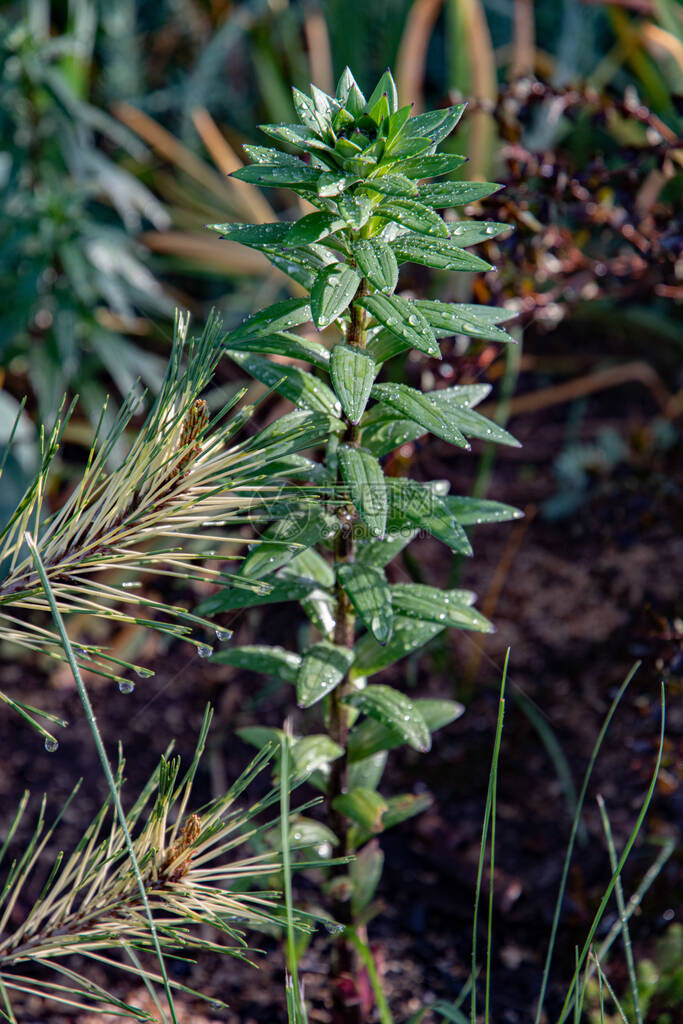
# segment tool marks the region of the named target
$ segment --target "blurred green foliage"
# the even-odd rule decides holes
[[[144,158],[146,150],[137,139],[90,99],[95,71],[93,50],[98,18],[93,3],[71,3],[63,29],[57,32],[48,3],[27,3],[22,17],[0,19],[0,199],[3,215],[0,227],[0,289],[4,295],[0,324],[0,362],[11,374],[27,375],[43,422],[53,419],[64,391],[78,391],[87,410],[99,417],[105,394],[98,378],[103,365],[122,394],[128,394],[139,376],[157,388],[159,377],[158,363],[125,337],[125,331],[137,331],[137,315],[168,316],[173,308],[133,236],[145,221],[163,228],[169,217],[154,196],[122,164],[126,154]]]

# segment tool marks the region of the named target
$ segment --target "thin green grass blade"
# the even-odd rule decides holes
[[[578,985],[580,971],[590,951],[593,939],[615,886],[640,831],[655,790],[664,747],[665,713],[665,699],[664,686],[662,683],[661,694],[661,716],[660,735],[657,758],[650,785],[636,822],[601,900],[600,904],[597,910],[580,956],[578,968],[573,977],[557,1024],[562,1024],[568,1014],[574,989]]]
[[[152,939],[159,965],[169,1010],[173,1024],[178,1024],[173,998],[158,935],[122,805],[119,793],[86,689],[83,683],[73,650],[34,539],[27,533],[25,539],[30,551],[50,608],[55,625],[59,633],[67,659],[73,674],[92,734],[124,836],[150,929]]]
[[[505,704],[504,695],[509,661],[510,649],[508,648],[505,659],[501,684],[498,715],[492,760],[489,778],[478,864],[472,936],[471,1001],[471,1023],[476,1024],[477,1003],[476,990],[477,964],[477,935],[479,907],[486,849],[497,778],[497,768],[500,750]],[[489,898],[489,930],[487,940],[487,964],[485,1005],[487,1014],[490,1006],[490,967],[492,934],[491,927],[493,889],[492,886]],[[493,858],[493,849],[490,856]]]
[[[569,870],[586,794],[595,763],[613,716],[626,690],[640,666],[641,662],[636,662],[620,687],[608,711],[594,746],[586,771],[574,815],[553,918],[534,1024],[540,1024],[543,1011],[558,929],[560,916],[563,903]]]
[[[619,915],[630,987],[637,1024],[643,1024],[642,1011],[640,1005],[638,986],[629,927],[626,917],[626,910],[622,882],[618,876],[615,886],[615,894]],[[611,870],[616,871],[618,860],[610,823],[604,800],[599,794],[597,800],[609,855]]]
[[[287,953],[288,972],[286,986],[288,1013],[293,1024],[307,1024],[307,1016],[301,992],[298,973],[298,959],[296,947],[291,876],[291,865],[289,831],[290,801],[290,762],[289,737],[285,729],[281,735],[280,746],[280,821],[282,864],[286,913]]]

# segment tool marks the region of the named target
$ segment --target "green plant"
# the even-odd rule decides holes
[[[150,191],[120,163],[119,156],[143,159],[147,151],[137,138],[93,101],[95,45],[99,16],[95,3],[68,3],[64,23],[56,5],[37,0],[18,5],[22,10],[0,16],[0,133],[4,146],[0,159],[0,198],[3,214],[0,229],[0,285],[4,298],[0,318],[0,366],[29,381],[43,423],[53,419],[64,391],[79,391],[83,407],[95,421],[107,394],[100,378],[106,374],[123,397],[129,393],[139,377],[155,388],[163,369],[163,361],[125,338],[127,332],[140,333],[140,315],[172,317],[174,304],[150,270],[145,252],[134,237],[145,222],[160,228],[169,225],[168,213]]]
[[[39,619],[50,613],[50,605],[25,536],[30,530],[60,613],[84,613],[90,622],[136,623],[192,643],[201,657],[211,656],[214,636],[222,642],[231,635],[187,608],[187,596],[176,592],[185,580],[232,580],[235,574],[206,562],[215,558],[217,545],[225,559],[236,558],[243,541],[238,532],[245,523],[269,517],[279,508],[304,508],[311,495],[291,492],[280,482],[283,474],[307,469],[307,460],[293,453],[324,440],[329,428],[328,417],[311,411],[284,417],[275,425],[238,442],[236,437],[254,413],[251,405],[229,415],[242,392],[211,416],[203,397],[221,353],[222,322],[211,316],[199,338],[188,337],[188,318],[179,315],[170,359],[162,386],[144,422],[132,431],[144,399],[128,398],[109,430],[102,430],[103,410],[82,477],[60,509],[51,516],[45,506],[51,473],[69,414],[60,416],[52,430],[43,434],[40,469],[8,521],[0,530],[0,642],[63,660],[64,648],[57,629]],[[106,642],[72,640],[78,666],[112,679],[124,693],[135,688],[130,675],[149,676],[150,670],[109,653]],[[57,740],[37,719],[55,717],[25,704],[18,695],[2,692],[0,699],[40,731],[49,749],[56,749]],[[167,580],[166,596],[149,597],[144,582],[154,577]],[[262,585],[239,578],[246,596]]]
[[[421,752],[430,749],[432,732],[456,718],[463,709],[452,701],[411,699],[394,687],[367,679],[413,652],[448,627],[489,631],[492,627],[474,608],[471,592],[388,581],[384,567],[421,531],[432,534],[458,555],[473,553],[465,529],[470,524],[516,518],[518,510],[490,501],[448,495],[446,484],[385,476],[380,459],[401,444],[428,432],[466,451],[469,437],[516,445],[510,434],[472,409],[490,390],[486,385],[451,387],[424,393],[405,384],[376,381],[393,355],[412,349],[440,359],[439,338],[457,334],[506,342],[513,340],[498,325],[510,316],[498,308],[409,299],[398,293],[399,266],[408,261],[443,270],[470,271],[493,269],[465,247],[499,234],[507,225],[458,219],[444,220],[438,211],[473,202],[496,191],[496,184],[426,181],[459,168],[464,158],[436,150],[460,121],[462,105],[412,117],[410,105],[399,107],[393,78],[387,70],[367,101],[347,68],[333,97],[312,86],[310,97],[293,89],[300,125],[263,125],[264,131],[302,156],[257,146],[246,147],[254,163],[234,175],[255,185],[290,188],[317,209],[292,223],[214,225],[221,236],[259,250],[308,292],[255,313],[227,337],[224,347],[242,369],[304,409],[332,417],[324,462],[318,468],[317,485],[327,485],[329,505],[292,514],[270,526],[240,567],[242,581],[269,581],[269,589],[249,596],[251,605],[298,599],[315,629],[301,653],[272,646],[233,647],[216,655],[218,661],[266,673],[295,685],[298,707],[323,711],[327,734],[305,735],[292,745],[317,770],[313,780],[327,793],[328,822],[341,852],[357,854],[351,872],[337,871],[328,886],[334,913],[352,939],[373,913],[372,898],[382,870],[382,853],[373,836],[421,811],[430,801],[426,795],[385,797],[377,790],[389,750],[405,743]],[[203,604],[205,614],[229,611],[243,604],[240,592],[230,587]],[[312,371],[269,360],[267,354],[307,361]],[[294,328],[312,321],[331,346]],[[259,728],[241,734],[258,745],[270,733]],[[349,1002],[337,986],[338,1012],[352,1014]],[[336,975],[348,970],[348,957],[341,948]],[[304,553],[291,546],[293,540],[306,546]]]
[[[190,955],[211,950],[249,961],[251,953],[242,930],[281,924],[283,911],[274,894],[243,890],[247,879],[253,886],[280,868],[280,853],[252,854],[235,859],[235,849],[274,824],[262,816],[277,806],[281,795],[277,787],[246,808],[238,800],[271,759],[276,748],[264,748],[226,793],[195,812],[190,810],[191,792],[213,714],[207,708],[193,760],[182,777],[180,759],[167,753],[121,822],[116,811],[124,781],[124,762],[120,750],[114,792],[103,804],[70,856],[57,855],[42,890],[16,924],[16,908],[35,886],[31,883],[58,825],[79,790],[78,782],[52,825],[45,829],[46,797],[42,802],[35,829],[23,852],[9,867],[0,902],[0,1018],[17,1023],[11,1001],[34,994],[76,1009],[109,1008],[137,1021],[159,1019],[120,998],[113,988],[88,978],[88,966],[98,965],[126,972],[142,980],[151,992],[162,1019],[166,1018],[154,990],[158,982],[223,1006],[222,1001],[167,978],[162,955]],[[24,793],[0,854],[4,857],[25,812],[30,794]],[[197,933],[197,924],[210,925],[222,936],[220,942]],[[295,919],[298,930],[311,929],[311,922],[298,914]],[[161,975],[150,960],[156,949],[160,954]],[[146,916],[153,910],[158,946]],[[126,832],[133,836],[131,857]]]
[[[281,856],[272,846],[227,866],[216,860],[240,844],[272,830],[278,819],[261,824],[251,819],[282,799],[288,842],[282,860],[289,864],[290,850],[310,847],[309,837],[290,837],[289,788],[301,782],[302,772],[285,773],[286,796],[274,789],[250,809],[234,808],[234,801],[271,758],[276,748],[267,744],[231,789],[194,814],[187,812],[191,791],[212,714],[206,713],[192,767],[179,782],[180,760],[165,757],[129,813],[122,806],[123,761],[113,771],[81,676],[84,668],[116,681],[123,694],[135,688],[127,672],[148,677],[151,671],[113,654],[102,640],[70,639],[63,617],[90,632],[98,617],[114,624],[138,623],[194,644],[201,658],[212,654],[206,631],[225,642],[231,634],[186,609],[178,581],[231,579],[229,574],[204,563],[217,555],[202,545],[211,542],[228,559],[242,539],[221,532],[273,513],[280,507],[304,509],[311,494],[293,494],[279,482],[282,475],[306,470],[306,459],[294,454],[326,437],[329,418],[311,412],[282,418],[276,425],[236,444],[235,437],[252,416],[252,405],[228,415],[240,395],[211,417],[203,397],[221,353],[222,323],[212,315],[199,338],[188,338],[188,318],[179,315],[168,370],[152,408],[134,435],[131,429],[144,400],[129,397],[109,430],[103,430],[104,407],[83,474],[56,514],[45,514],[50,471],[57,456],[68,413],[42,438],[40,470],[0,532],[0,641],[5,656],[16,658],[21,647],[36,655],[68,660],[111,794],[70,858],[58,855],[40,894],[17,925],[19,902],[35,894],[34,878],[57,824],[78,789],[78,784],[52,827],[45,831],[45,798],[34,831],[8,870],[0,901],[0,1016],[15,1023],[11,994],[43,996],[79,1008],[108,1005],[142,1020],[152,1017],[119,999],[108,987],[92,983],[81,966],[62,962],[73,953],[109,967],[118,964],[116,951],[124,951],[132,963],[124,968],[141,978],[153,994],[156,981],[163,984],[173,1024],[178,1024],[171,990],[183,987],[168,977],[164,954],[223,948],[188,930],[200,920],[216,927],[237,944],[231,954],[245,957],[246,943],[235,921],[250,927],[275,926],[284,920],[276,900],[247,890],[280,869]],[[49,711],[28,705],[19,693],[2,692],[0,699],[44,736],[46,750],[54,753],[59,743],[43,722],[67,725]],[[0,859],[9,851],[27,805],[26,793],[8,830]],[[164,583],[163,597],[150,598],[142,582],[149,573]],[[305,932],[311,924],[288,908],[289,926]],[[138,957],[155,952],[159,971]],[[113,814],[107,837],[104,824],[109,804]],[[13,440],[11,435],[0,468],[1,476]]]

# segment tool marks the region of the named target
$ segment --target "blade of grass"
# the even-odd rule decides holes
[[[661,715],[660,736],[656,763],[648,791],[633,829],[626,844],[597,910],[580,956],[578,970],[582,967],[590,951],[592,942],[614,888],[639,833],[654,793],[656,785],[664,747],[665,711],[665,699],[664,686],[662,682],[661,693]],[[573,991],[579,980],[578,973],[575,971],[557,1024],[562,1024],[567,1015]]]
[[[290,794],[289,785],[290,773],[289,738],[285,727],[281,737],[280,784],[280,818],[282,865],[286,911],[287,957],[288,969],[286,977],[286,989],[288,1010],[291,1024],[306,1024],[307,1016],[301,993],[298,972],[298,961],[294,923],[291,877],[291,863],[289,837]],[[295,1014],[292,1018],[291,1011],[292,1006]]]
[[[66,657],[72,671],[93,737],[97,751],[109,788],[124,836],[145,911],[163,982],[166,997],[173,1024],[178,1024],[173,998],[157,932],[140,870],[117,787],[90,700],[83,682],[64,623],[56,603],[51,586],[34,540],[30,533],[25,533],[25,540],[30,551],[64,649]]]
[[[495,807],[495,797],[498,759],[500,751],[505,703],[504,697],[510,651],[508,647],[505,659],[501,684],[498,715],[492,760],[489,778],[478,864],[473,921],[472,942],[471,997],[471,1024],[476,1024],[477,929],[478,925],[478,916],[486,848],[492,811]],[[492,883],[489,898],[489,924],[487,942],[487,970],[485,984],[485,1009],[487,1022],[490,1003],[490,984],[491,934],[493,887]],[[491,853],[492,863],[494,854],[492,848]]]
[[[615,886],[615,895],[619,913],[630,987],[637,1024],[643,1024],[642,1011],[640,1005],[638,986],[629,927],[625,916],[626,910],[621,878],[618,877]],[[609,855],[611,870],[615,872],[617,865],[617,856],[610,823],[603,797],[598,793],[597,800]]]
[[[608,711],[591,754],[584,778],[572,824],[569,842],[567,847],[553,919],[540,990],[537,1010],[534,1024],[540,1024],[547,989],[561,911],[567,882],[568,874],[587,790],[595,763],[613,716],[626,690],[640,666],[641,662],[636,662],[620,687]]]
[[[604,1020],[603,1002],[602,995],[602,985],[604,984],[624,1024],[630,1024],[611,985],[605,974],[603,969],[596,955],[592,954],[597,969],[601,990],[601,1021]]]

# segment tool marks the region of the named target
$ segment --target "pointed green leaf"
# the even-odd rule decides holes
[[[407,794],[389,798],[387,808],[382,817],[382,824],[385,830],[390,828],[421,813],[433,804],[433,797],[427,793]]]
[[[332,517],[328,517],[317,506],[302,512],[297,512],[278,520],[264,532],[262,539],[256,542],[242,564],[240,574],[251,579],[259,579],[279,569],[307,548],[311,547],[328,535],[333,523]]]
[[[460,221],[451,225],[451,235],[457,245],[462,246],[467,246],[491,239],[506,231],[512,230],[512,225],[503,222],[481,221]]]
[[[433,237],[448,237],[449,233],[448,227],[444,220],[434,210],[420,202],[408,199],[392,199],[383,201],[374,211],[374,216],[383,218],[388,221],[393,221],[416,232]],[[423,199],[423,192],[419,195]]]
[[[316,585],[313,581],[307,580],[297,581],[289,579],[280,583],[276,583],[268,590],[253,590],[238,586],[226,588],[203,601],[198,609],[200,614],[210,616],[220,612],[236,610],[267,604],[299,601],[309,595]]]
[[[318,180],[318,195],[321,197],[336,197],[352,186],[360,179],[356,176],[341,175],[335,172],[326,172],[322,174]]]
[[[410,261],[434,268],[455,271],[471,271],[480,272],[492,270],[491,264],[477,256],[461,248],[459,243],[448,239],[429,239],[422,235],[411,233],[397,237],[392,244],[399,262]]]
[[[509,505],[495,501],[467,497],[452,496],[443,498],[449,509],[458,523],[464,526],[486,523],[508,521],[523,518],[524,514],[521,510]]]
[[[270,136],[300,149],[317,149],[330,151],[330,147],[320,138],[318,133],[303,125],[271,124],[262,124],[258,126],[261,131]],[[309,166],[302,163],[303,167]]]
[[[423,427],[411,420],[397,419],[386,421],[374,422],[363,428],[361,438],[363,446],[379,459],[401,445],[411,442],[426,432]]]
[[[417,535],[418,529],[406,526],[397,532],[387,531],[385,538],[370,538],[359,542],[356,551],[356,564],[369,565],[382,568],[394,559]]]
[[[336,397],[330,388],[316,377],[296,367],[275,363],[261,357],[232,350],[230,357],[248,373],[268,386],[275,389],[295,404],[336,416],[341,415],[341,408]]]
[[[242,338],[230,343],[227,351],[253,352],[267,354],[274,354],[306,361],[322,369],[328,369],[330,354],[326,347],[314,339],[302,337],[298,335],[282,332],[274,335]]]
[[[411,479],[395,478],[385,478],[389,499],[391,516],[401,522],[408,522],[430,533],[458,553],[469,556],[472,554],[472,548],[465,532],[461,525],[457,523],[444,498],[439,495],[431,488]]]
[[[328,639],[333,636],[335,625],[335,596],[331,591],[327,591],[321,588],[316,588],[300,602],[302,609],[319,633]]]
[[[311,98],[293,86],[292,91],[292,97],[295,110],[303,125],[315,133],[322,134],[325,132],[328,126],[316,107]]]
[[[227,343],[231,344],[240,338],[251,336],[261,336],[268,335],[281,331],[286,331],[311,319],[311,310],[308,298],[292,298],[274,304],[250,316],[228,336]]]
[[[384,862],[384,854],[377,840],[371,840],[356,855],[349,868],[349,873],[352,885],[351,905],[354,919],[356,919],[359,913],[370,904],[381,878]]]
[[[302,162],[299,156],[282,151],[274,148],[245,144],[243,147],[252,162],[269,166],[282,165],[286,165],[298,168],[302,166]]]
[[[378,368],[372,359],[363,349],[343,344],[333,346],[330,356],[330,376],[336,393],[341,403],[342,408],[352,423],[357,424],[364,412]]]
[[[412,103],[399,108],[391,114],[388,125],[386,153],[390,153],[392,148],[392,144],[402,133],[404,127],[410,118],[412,110]],[[410,131],[409,134],[414,134]]]
[[[334,214],[324,211],[317,211],[301,218],[291,226],[286,240],[288,245],[295,246],[307,245],[318,241],[343,226],[343,222]]]
[[[362,763],[379,752],[388,751],[403,744],[403,737],[397,730],[371,719],[365,719],[354,726],[349,736],[348,749],[348,756],[350,764]],[[425,721],[430,732],[434,732],[460,717],[465,712],[463,705],[453,701],[426,699],[418,699],[414,703]]]
[[[391,591],[392,606],[396,612],[425,621],[436,622],[444,625],[490,633],[494,631],[492,624],[481,614],[459,599],[459,591],[443,591],[438,588],[420,584],[392,584]]]
[[[384,195],[388,195],[403,198],[408,198],[418,195],[418,188],[416,183],[403,174],[397,173],[379,176],[375,176],[365,179],[362,186]]]
[[[231,177],[263,187],[280,187],[305,186],[314,188],[321,171],[303,163],[297,167],[288,163],[280,165],[252,164],[233,172]]]
[[[334,689],[344,678],[353,661],[353,650],[337,646],[327,641],[321,641],[309,649],[303,656],[296,681],[298,705],[303,708],[313,705]]]
[[[435,358],[441,358],[441,353],[435,337],[426,319],[414,302],[395,295],[376,294],[362,297],[359,302],[375,319],[395,335],[405,341],[409,347],[415,348]]]
[[[360,787],[334,798],[332,805],[335,810],[356,822],[366,831],[370,833],[378,833],[383,830],[382,821],[383,812],[388,809],[388,802],[375,790]]]
[[[260,249],[265,246],[271,246],[285,241],[290,230],[290,225],[282,222],[259,224],[230,223],[206,225],[209,229],[217,233],[224,239],[238,242],[253,248]]]
[[[410,122],[410,134],[428,137],[432,143],[439,144],[454,130],[462,116],[466,106],[464,103],[449,108],[432,111],[415,116]]]
[[[336,200],[337,207],[340,215],[348,225],[357,230],[363,227],[367,222],[372,212],[373,206],[372,200],[368,196],[361,194],[356,195],[340,195]]]
[[[464,406],[457,399],[453,400],[449,393],[450,389],[443,389],[440,391],[432,392],[425,395],[435,408],[441,411],[451,424],[467,436],[481,439],[519,448],[521,445],[511,434],[494,422]]]
[[[386,94],[388,102],[389,112],[392,113],[398,109],[398,92],[391,72],[387,69],[382,75],[367,102],[367,109],[371,110],[373,106],[377,103],[383,94]]]
[[[297,579],[310,580],[324,588],[332,588],[335,581],[334,568],[312,547],[299,553],[278,572],[278,578],[296,581]]]
[[[337,567],[337,575],[340,582],[362,621],[380,643],[385,643],[389,640],[392,630],[393,616],[390,590],[383,571],[373,566],[354,563],[340,563]]]
[[[325,268],[318,274],[311,293],[311,308],[314,321],[319,330],[325,328],[346,310],[356,294],[361,278],[359,272],[348,264],[334,263]]]
[[[350,789],[360,786],[376,790],[380,782],[387,762],[387,752],[380,750],[366,758],[356,761],[353,765],[349,765],[348,776],[348,785]],[[365,719],[364,721],[378,726],[380,728],[384,728],[371,719]],[[397,745],[402,743],[400,736]]]
[[[494,183],[484,182],[442,182],[422,186],[420,190],[420,197],[425,204],[439,208],[463,205],[477,201],[490,195],[500,190],[502,186]]]
[[[296,682],[301,662],[301,656],[293,652],[278,646],[256,645],[222,649],[213,655],[212,662],[225,664],[281,679],[286,682],[292,683]]]
[[[296,739],[292,745],[292,758],[294,763],[295,775],[307,775],[314,771],[324,769],[330,763],[343,755],[344,751],[342,747],[325,734],[314,734]]]
[[[466,157],[456,154],[439,153],[434,155],[428,154],[422,155],[402,160],[396,165],[401,174],[411,179],[424,179],[448,173],[456,170],[466,162]],[[421,201],[426,202],[421,187],[420,194]]]
[[[353,75],[347,66],[339,80],[337,87],[336,95],[338,102],[352,114],[354,118],[359,116],[365,108],[366,102],[364,95],[358,86]]]
[[[392,247],[378,237],[371,240],[365,239],[357,239],[352,242],[351,249],[353,255],[364,276],[378,289],[383,292],[393,292],[398,280],[398,265]]]
[[[429,622],[422,622],[414,618],[394,614],[392,636],[386,644],[380,644],[370,632],[365,634],[356,642],[356,657],[352,673],[354,677],[370,676],[393,664],[423,646],[445,628],[444,624]]]
[[[365,714],[398,731],[409,745],[421,752],[427,752],[431,746],[431,736],[423,717],[416,706],[402,693],[387,685],[370,685],[344,698],[346,702],[358,708]]]
[[[342,478],[349,492],[350,497],[362,520],[375,536],[384,536],[387,514],[387,495],[385,478],[381,467],[375,458],[367,451],[347,445],[340,445],[338,450],[339,466]]]
[[[342,109],[337,100],[327,94],[322,89],[311,83],[311,96],[317,109],[326,119],[330,120]]]
[[[446,408],[443,412],[431,402],[429,396],[404,384],[394,383],[376,384],[372,390],[373,397],[398,411],[406,418],[412,420],[434,435],[460,447],[470,448],[464,436],[453,423]]]
[[[458,333],[475,337],[499,341],[506,343],[514,343],[515,339],[498,327],[489,319],[480,318],[471,312],[472,306],[468,304],[467,311],[463,313],[461,304],[453,304],[430,300],[416,300],[415,304],[433,329],[441,336]]]

